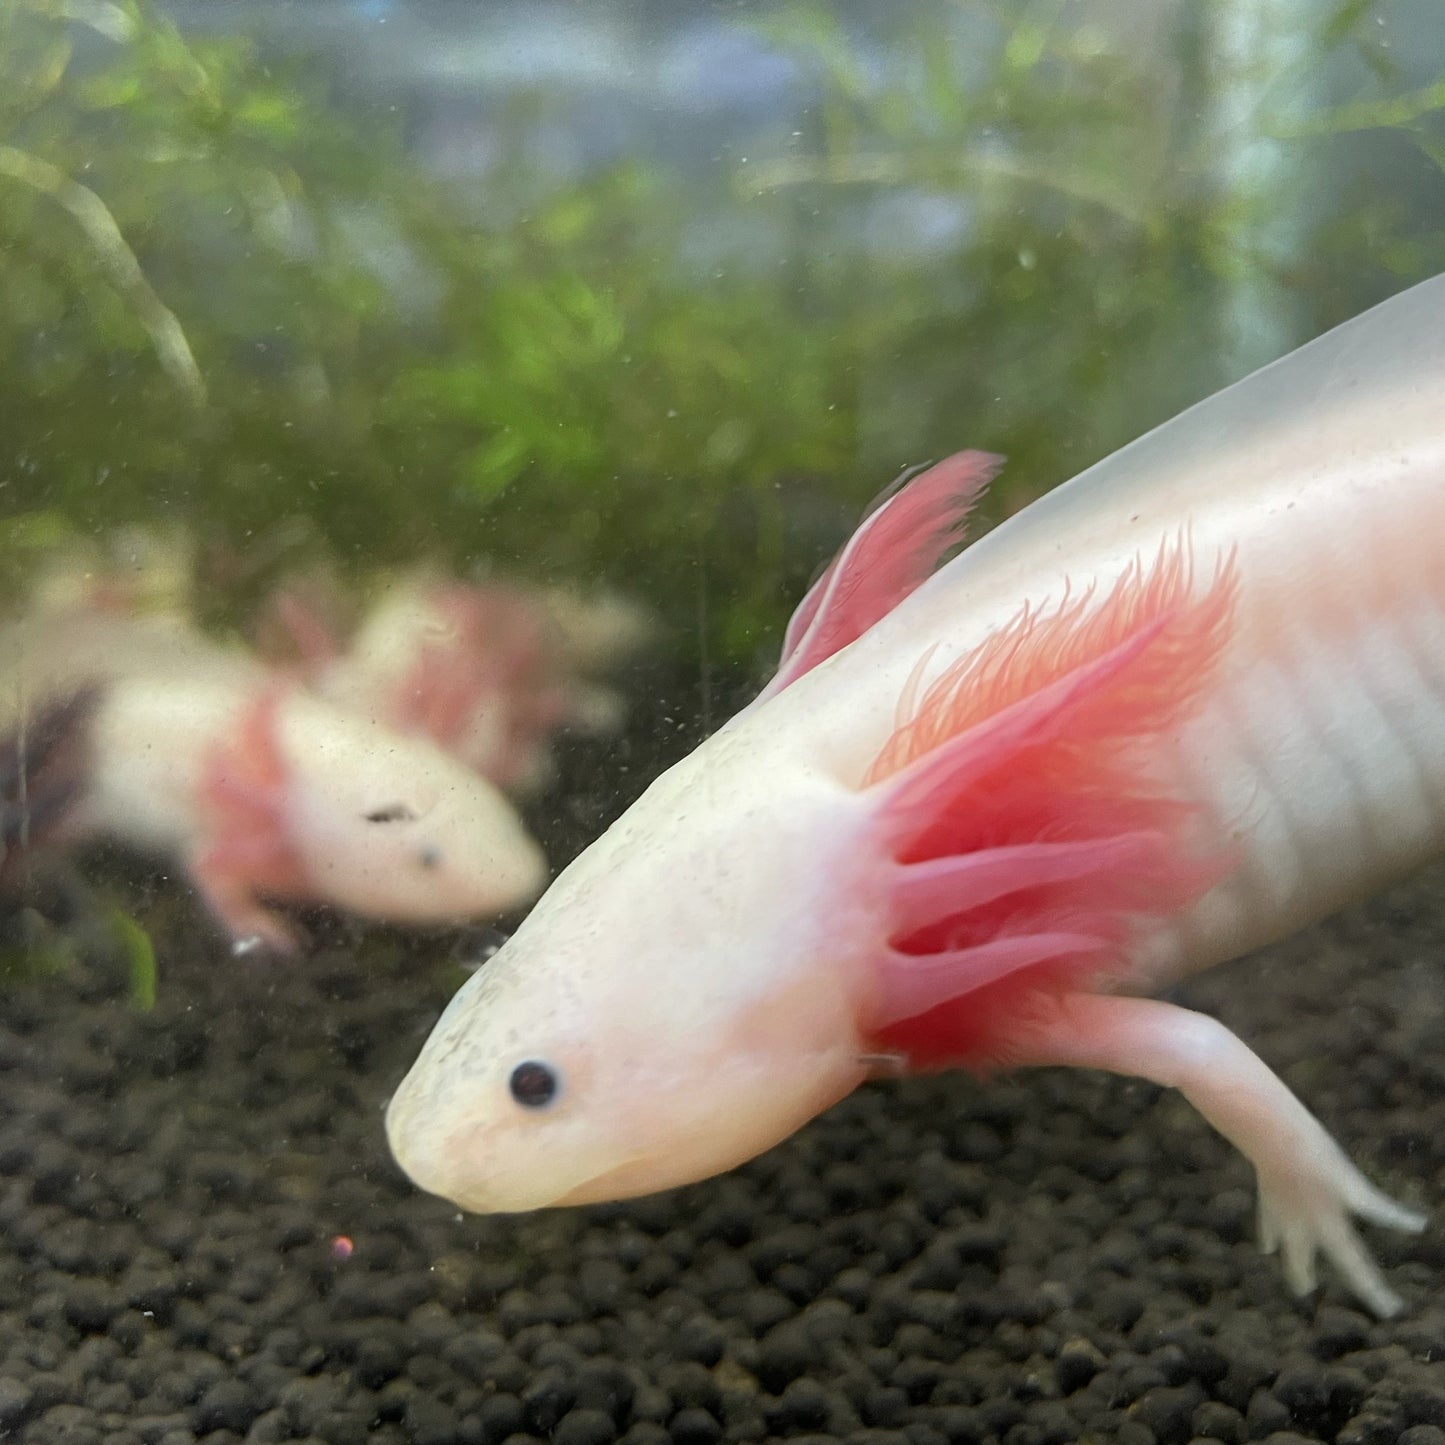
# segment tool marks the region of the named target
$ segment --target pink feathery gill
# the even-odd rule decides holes
[[[796,612],[778,674],[759,699],[664,775],[557,879],[513,937],[457,994],[390,1104],[387,1132],[397,1159],[419,1185],[475,1211],[510,1211],[631,1196],[711,1176],[767,1149],[890,1062],[906,1069],[1075,1064],[1174,1086],[1255,1165],[1264,1248],[1281,1248],[1289,1284],[1307,1291],[1323,1254],[1365,1303],[1385,1315],[1401,1303],[1356,1233],[1353,1217],[1408,1230],[1424,1220],[1371,1185],[1276,1074],[1214,1018],[1142,994],[1296,930],[1445,850],[1445,276],[1401,295],[1188,411],[1024,509],[939,568],[997,459],[964,452],[885,497]]]

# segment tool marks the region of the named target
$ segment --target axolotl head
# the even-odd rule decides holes
[[[313,896],[368,917],[411,923],[454,921],[502,912],[535,898],[546,877],[545,859],[510,802],[490,783],[425,739],[407,737],[303,695],[285,702],[279,726],[289,789],[286,830]]]
[[[459,990],[389,1105],[386,1131],[396,1159],[418,1185],[475,1212],[503,1212],[628,1197],[664,1189],[719,1173],[766,1149],[855,1087],[866,1074],[857,1037],[850,939],[867,934],[849,923],[848,867],[841,856],[843,790],[818,787],[816,797],[774,798],[709,786],[695,755],[659,781],[619,822],[561,875],[511,939]],[[703,749],[712,763],[720,736]]]

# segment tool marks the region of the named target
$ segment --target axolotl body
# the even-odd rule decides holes
[[[1412,1230],[1424,1220],[1370,1184],[1275,1073],[1218,1021],[1146,993],[1288,933],[1440,852],[1445,845],[1445,277],[1398,297],[1192,409],[1024,509],[934,571],[997,461],[967,452],[918,477],[877,507],[796,612],[778,674],[755,702],[666,774],[559,877],[516,933],[450,1004],[388,1109],[393,1153],[416,1182],[468,1209],[508,1211],[637,1195],[705,1177],[762,1152],[875,1073],[899,1069],[1067,1064],[1137,1076],[1177,1088],[1254,1163],[1261,1193],[1262,1245],[1281,1249],[1291,1285],[1311,1288],[1320,1253],[1381,1314],[1400,1303],[1356,1234],[1352,1217]]]
[[[291,951],[296,937],[267,901],[324,903],[371,918],[408,923],[454,922],[501,912],[532,899],[545,881],[545,861],[511,805],[494,786],[424,739],[409,738],[326,702],[240,653],[222,649],[173,618],[114,617],[83,609],[14,625],[0,640],[11,731],[70,695],[87,699],[75,717],[85,745],[75,751],[80,776],[50,779],[74,798],[49,830],[53,838],[110,836],[139,849],[179,860],[234,941]]]

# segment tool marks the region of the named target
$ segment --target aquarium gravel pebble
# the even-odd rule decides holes
[[[1394,1321],[1372,1322],[1333,1284],[1298,1304],[1252,1242],[1254,1198],[1247,1167],[1175,1096],[1105,1076],[1046,1072],[975,1082],[959,1075],[870,1086],[763,1159],[731,1175],[657,1199],[514,1218],[467,1218],[410,1188],[385,1154],[380,1111],[456,980],[444,938],[377,964],[339,947],[293,961],[231,960],[199,934],[189,956],[168,958],[151,1012],[130,1005],[121,971],[93,965],[0,998],[0,1439],[35,1445],[229,1445],[239,1441],[462,1445],[840,1440],[896,1444],[1226,1441],[1445,1442],[1445,1235],[1369,1234],[1408,1309]],[[1445,1175],[1445,874],[1439,872],[1278,948],[1197,980],[1187,997],[1223,1015],[1285,1075],[1380,1182],[1410,1202],[1433,1205]]]

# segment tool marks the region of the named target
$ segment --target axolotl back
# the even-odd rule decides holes
[[[1370,1185],[1275,1074],[1218,1022],[1142,993],[1287,933],[1441,851],[1445,843],[1445,277],[1383,305],[1184,414],[1026,509],[935,571],[997,461],[967,452],[916,478],[876,507],[794,616],[779,672],[757,701],[663,777],[557,880],[513,938],[454,999],[389,1107],[388,1135],[399,1162],[420,1185],[473,1210],[513,1210],[634,1195],[706,1177],[768,1148],[879,1069],[1069,1064],[1141,1076],[1180,1089],[1256,1166],[1265,1248],[1281,1247],[1291,1285],[1311,1288],[1319,1252],[1382,1314],[1400,1303],[1357,1237],[1350,1216],[1412,1230],[1423,1220]]]

